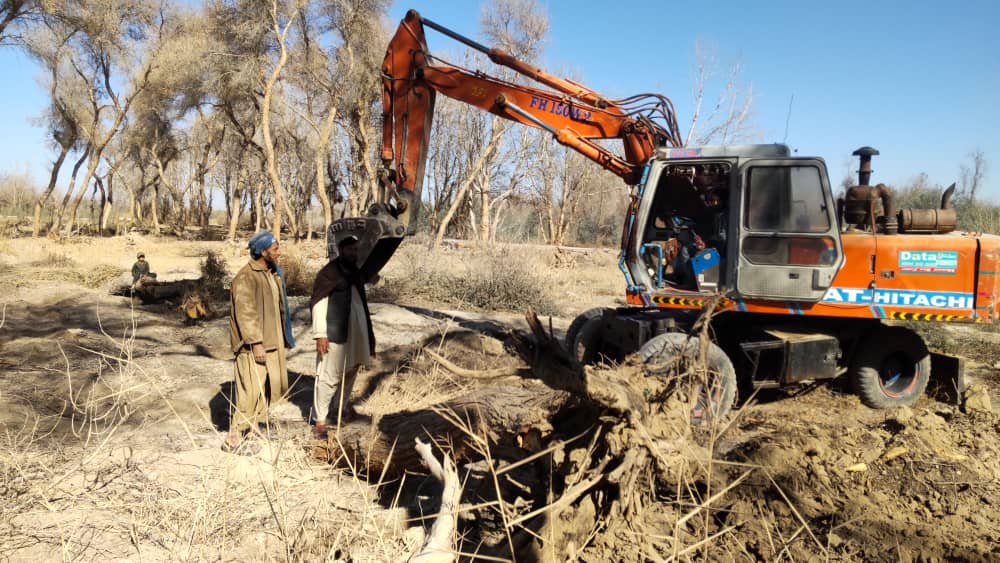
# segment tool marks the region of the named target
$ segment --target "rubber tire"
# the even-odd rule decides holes
[[[601,353],[603,349],[602,326],[602,317],[598,316],[587,320],[583,323],[575,337],[573,347],[569,349],[569,353],[582,365],[592,365],[598,363],[601,358]]]
[[[737,391],[737,379],[735,370],[729,356],[715,343],[709,343],[707,358],[709,371],[717,375],[720,385],[715,398],[709,401],[709,408],[705,411],[710,418],[721,421],[729,414],[734,404]],[[666,364],[668,370],[677,365],[670,360],[695,360],[699,353],[699,340],[684,333],[663,333],[649,340],[639,350],[640,358],[644,364]],[[705,418],[697,412],[693,412],[692,415],[696,424]]]
[[[886,409],[911,405],[917,401],[927,386],[931,373],[931,356],[922,338],[912,330],[897,326],[883,326],[865,336],[859,343],[851,363],[850,376],[853,389],[865,405],[874,409]],[[888,388],[883,382],[882,370],[892,369],[893,363],[911,373],[903,380],[894,382]]]
[[[565,348],[568,352],[573,353],[578,335],[585,324],[589,321],[593,319],[602,317],[606,308],[600,307],[595,307],[587,310],[577,316],[572,322],[566,332],[563,343]]]

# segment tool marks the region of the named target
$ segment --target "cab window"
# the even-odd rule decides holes
[[[757,166],[749,169],[744,212],[744,226],[751,231],[794,233],[824,233],[830,230],[830,220],[823,192],[820,171],[814,166]]]

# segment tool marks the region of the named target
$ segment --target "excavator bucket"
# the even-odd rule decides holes
[[[397,218],[392,215],[384,205],[374,204],[366,216],[345,218],[332,222],[327,233],[328,255],[331,260],[337,256],[339,242],[348,237],[353,236],[359,240],[359,254],[358,261],[359,267],[367,278],[371,278],[383,268],[398,247],[406,233],[406,226]]]

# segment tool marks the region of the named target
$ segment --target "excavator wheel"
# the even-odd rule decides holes
[[[586,310],[574,319],[567,330],[564,340],[564,346],[566,350],[575,356],[579,361],[579,356],[575,354],[577,338],[581,330],[587,322],[593,319],[600,319],[606,309],[601,307],[597,307]]]
[[[730,411],[736,398],[737,382],[735,370],[730,359],[724,351],[714,343],[709,342],[706,356],[709,382],[698,383],[696,390],[697,395],[691,413],[692,423],[696,425],[708,420],[723,420]],[[650,364],[648,371],[653,375],[668,375],[684,368],[697,360],[699,353],[699,339],[683,333],[663,333],[649,340],[639,350],[641,360],[646,364]]]
[[[568,351],[581,365],[590,365],[598,363],[600,361],[605,350],[603,337],[602,316],[597,316],[585,320],[574,338],[572,346]]]
[[[859,344],[853,359],[850,374],[853,387],[863,403],[871,408],[882,409],[913,405],[927,387],[931,371],[931,356],[922,338],[915,332],[904,327],[884,326],[868,334]]]

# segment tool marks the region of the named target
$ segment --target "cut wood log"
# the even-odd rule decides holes
[[[414,450],[403,446],[419,438],[430,438],[438,443],[451,444],[456,461],[473,461],[481,458],[481,451],[486,446],[499,457],[524,457],[530,454],[518,447],[518,436],[533,428],[550,428],[550,418],[574,399],[568,392],[548,388],[536,382],[515,380],[508,384],[483,388],[431,408],[394,413],[375,420],[359,419],[330,430],[327,442],[317,444],[312,451],[315,457],[337,463],[347,464],[364,474],[397,476],[420,465],[420,457]]]
[[[194,291],[200,283],[200,279],[184,279],[171,281],[153,281],[142,283],[134,287],[127,285],[121,287],[113,291],[114,295],[138,297],[143,303],[154,303],[169,300],[180,300],[186,293]]]
[[[584,401],[602,410],[617,412],[638,424],[646,418],[649,408],[643,396],[658,391],[658,380],[645,377],[640,366],[631,364],[609,368],[584,368],[565,352],[557,338],[547,331],[534,313],[530,310],[525,317],[533,335],[513,333],[514,346],[520,356],[532,369],[520,371],[526,377],[540,380],[541,384],[528,380],[513,380],[508,383],[483,388],[431,408],[394,413],[374,421],[364,419],[352,421],[331,432],[327,441],[316,445],[313,452],[315,457],[337,463],[344,463],[365,474],[399,475],[407,469],[419,466],[419,457],[409,448],[399,447],[419,437],[430,437],[453,446],[456,461],[477,460],[486,444],[497,457],[517,452],[513,459],[531,454],[518,446],[532,442],[523,435],[533,429],[551,427],[550,418],[571,401]],[[474,375],[471,371],[455,365],[437,354],[425,349],[429,356],[455,374]]]

